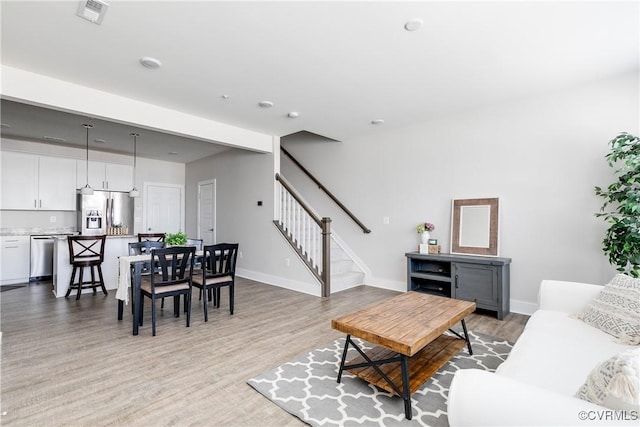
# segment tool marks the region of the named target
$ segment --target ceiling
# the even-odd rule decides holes
[[[450,114],[639,70],[639,3],[635,1],[493,1],[352,2],[340,1],[256,1],[111,1],[101,26],[75,16],[79,1],[1,1],[1,58],[2,64],[153,104],[223,123],[281,137],[304,130],[341,141],[441,117]],[[85,144],[83,124],[87,118],[2,100],[2,136],[41,141],[44,135],[66,139],[68,144]],[[141,156],[173,161],[187,162],[214,154],[228,147],[138,128]],[[92,148],[131,154],[133,128],[93,119],[92,139],[106,140]],[[147,55],[162,61],[162,67],[154,70],[143,67],[138,60]],[[416,31],[406,31],[405,22],[419,18],[424,25]],[[271,109],[258,107],[260,100],[273,102]],[[289,112],[298,112],[298,118],[288,118]],[[380,118],[384,124],[371,124]]]

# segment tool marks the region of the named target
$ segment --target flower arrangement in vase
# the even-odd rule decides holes
[[[427,222],[423,222],[418,224],[417,229],[418,234],[420,234],[421,241],[423,244],[427,244],[430,237],[430,232],[434,230],[435,228],[434,224]]]

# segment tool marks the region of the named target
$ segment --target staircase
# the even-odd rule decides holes
[[[330,268],[331,284],[331,291],[336,292],[354,287],[364,283],[365,274],[354,261],[340,245],[332,235],[331,244]]]

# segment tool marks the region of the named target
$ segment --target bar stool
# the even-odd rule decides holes
[[[73,289],[77,289],[76,300],[80,299],[82,289],[91,288],[96,295],[96,288],[101,287],[104,294],[108,295],[104,282],[101,266],[104,256],[104,251],[106,235],[94,236],[82,236],[68,236],[68,243],[70,259],[70,263],[73,267],[69,287],[65,296],[66,299]],[[90,268],[91,281],[84,281],[83,273],[86,267]],[[77,271],[79,270],[79,278],[77,283],[74,283]],[[96,280],[95,270],[97,270],[99,280]]]

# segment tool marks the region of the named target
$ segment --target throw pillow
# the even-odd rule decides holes
[[[600,293],[577,318],[618,338],[621,343],[635,345],[640,344],[640,278],[635,278],[622,274],[617,274],[604,288]]]
[[[635,349],[627,350],[605,361],[592,370],[586,381],[576,393],[576,397],[611,409],[618,410],[636,411],[640,410],[640,347]]]

